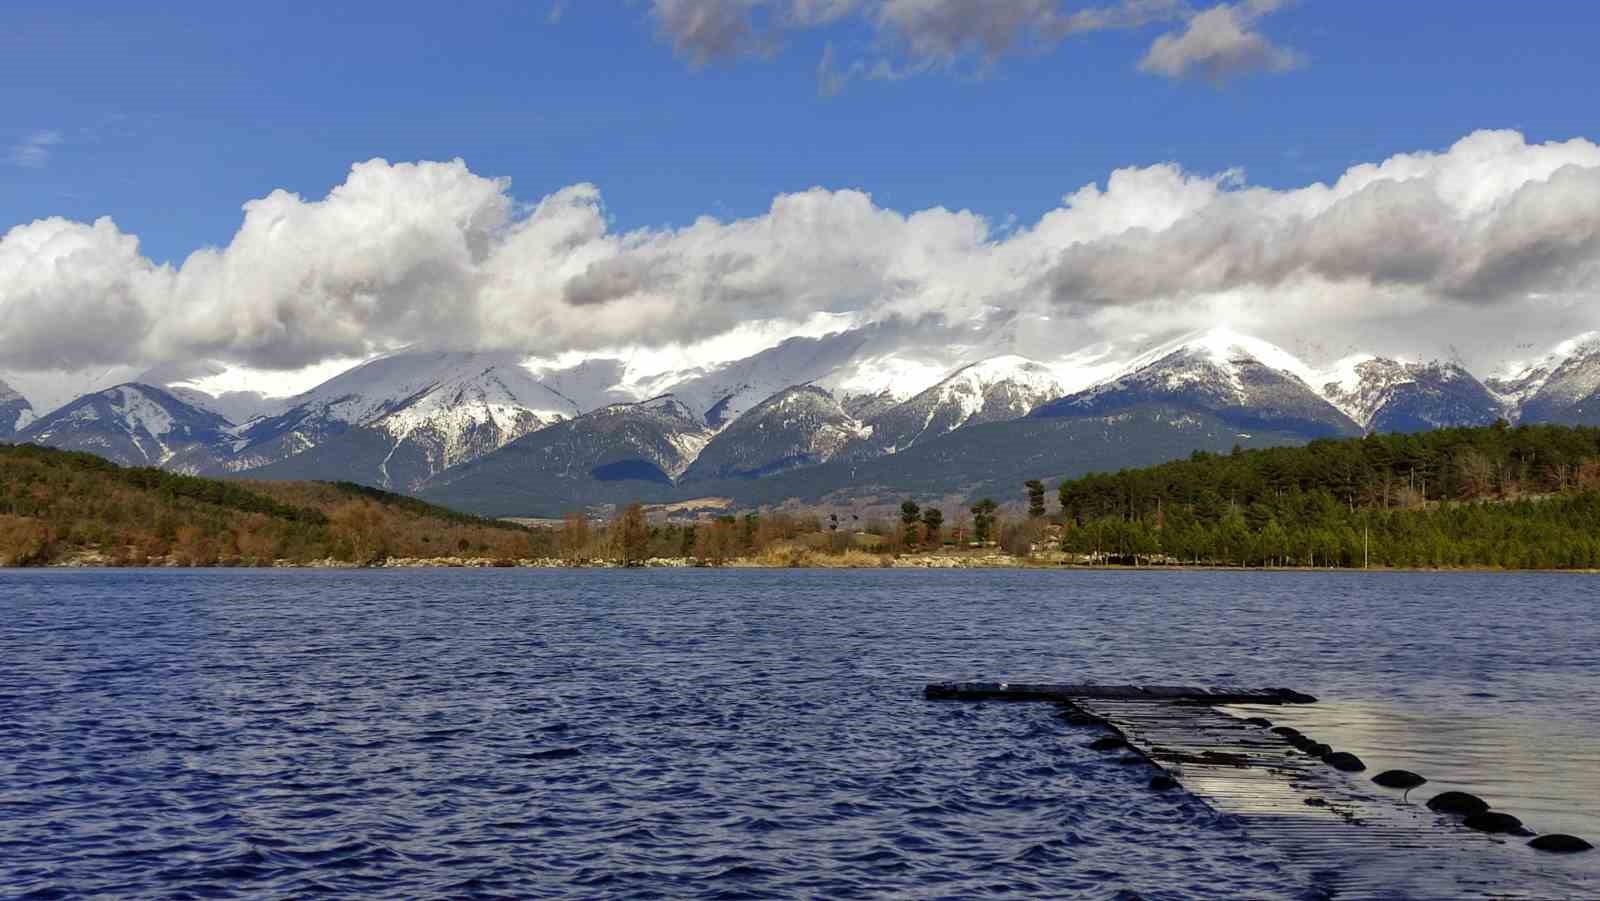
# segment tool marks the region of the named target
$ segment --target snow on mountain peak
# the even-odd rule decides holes
[[[1003,399],[1002,403],[1027,409],[1020,409],[1013,415],[1024,416],[1032,406],[1065,393],[1053,370],[1048,366],[1018,355],[1002,355],[978,361],[959,368],[929,390],[937,394],[939,403],[956,405],[961,410],[956,422],[963,423],[984,412],[986,407],[998,400],[990,395],[992,390],[1003,386],[1011,389],[1019,396]],[[929,419],[935,414],[930,406]]]
[[[949,369],[943,364],[892,354],[880,354],[859,360],[817,379],[813,383],[830,391],[838,398],[887,395],[898,402],[907,400],[939,382],[949,374]]]
[[[3,381],[0,381],[0,438],[22,430],[36,418],[34,410],[26,398]]]
[[[1138,355],[1089,390],[1109,389],[1143,373],[1159,373],[1165,389],[1172,390],[1198,385],[1230,395],[1242,401],[1247,393],[1243,371],[1245,365],[1252,363],[1280,372],[1303,383],[1309,388],[1317,384],[1316,373],[1296,356],[1269,342],[1237,332],[1225,325],[1180,336]]]
[[[1560,342],[1549,351],[1536,359],[1510,362],[1503,365],[1497,373],[1486,381],[1487,385],[1512,406],[1519,406],[1542,392],[1562,368],[1567,368],[1569,376],[1573,374],[1569,365],[1600,353],[1600,331],[1589,331]],[[1551,387],[1554,393],[1576,397],[1584,393],[1587,380],[1581,377],[1576,379],[1561,379],[1563,383]],[[1587,391],[1592,391],[1600,385],[1589,385]]]
[[[987,358],[965,365],[950,375],[946,381],[961,377],[975,380],[983,384],[991,384],[1002,381],[1012,381],[1052,385],[1057,381],[1052,368],[1040,362],[1016,354],[1006,354]]]
[[[1296,356],[1267,341],[1237,332],[1226,326],[1220,326],[1189,337],[1182,344],[1182,349],[1203,357],[1218,367],[1232,371],[1239,360],[1247,358],[1275,370],[1292,375],[1309,385],[1314,377],[1313,371]]]
[[[1389,399],[1397,387],[1415,382],[1422,364],[1399,361],[1367,354],[1355,354],[1337,361],[1330,368],[1314,375],[1309,385],[1342,412],[1364,428],[1370,425],[1378,411]]]
[[[123,423],[131,429],[141,429],[148,434],[160,438],[174,430],[175,420],[165,407],[137,385],[124,385],[107,390],[105,394],[111,406],[119,415]]]
[[[125,465],[161,465],[192,472],[216,457],[230,423],[220,415],[194,406],[159,388],[128,382],[88,394],[32,422],[22,437],[34,443],[98,453]]]

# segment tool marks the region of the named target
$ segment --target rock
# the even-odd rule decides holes
[[[1128,746],[1126,741],[1120,737],[1112,736],[1105,736],[1092,742],[1088,746],[1091,750],[1102,751],[1114,750],[1124,748]]]
[[[1285,726],[1272,727],[1270,731],[1286,738],[1292,739],[1292,737],[1301,735],[1300,730]]]
[[[1328,752],[1320,756],[1323,762],[1334,768],[1344,772],[1358,772],[1366,769],[1365,764],[1356,755],[1346,752]]]
[[[1305,754],[1315,757],[1323,758],[1333,753],[1333,749],[1328,744],[1313,742],[1302,748]]]
[[[1427,779],[1414,772],[1403,770],[1386,770],[1373,777],[1373,782],[1384,787],[1399,789],[1411,789],[1426,783]]]
[[[1427,807],[1436,812],[1464,816],[1470,816],[1488,811],[1489,805],[1479,797],[1465,792],[1448,791],[1435,796],[1427,802]]]
[[[1245,720],[1246,723],[1263,728],[1268,728],[1272,726],[1272,722],[1268,718],[1256,716],[1258,717],[1250,717]]]
[[[1177,782],[1171,777],[1167,775],[1161,774],[1151,778],[1149,785],[1150,789],[1156,791],[1167,791],[1177,787]]]
[[[1326,807],[1328,802],[1324,799],[1319,797],[1313,797],[1304,799],[1304,804],[1315,807]]]
[[[1565,834],[1547,834],[1538,836],[1527,844],[1537,850],[1555,853],[1577,853],[1592,850],[1593,845],[1580,838]]]
[[[1509,833],[1517,833],[1523,830],[1522,822],[1516,817],[1506,813],[1491,811],[1486,811],[1468,816],[1464,821],[1464,825],[1475,830],[1498,834]]]

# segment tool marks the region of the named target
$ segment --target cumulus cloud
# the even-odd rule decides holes
[[[1490,304],[1540,293],[1588,291],[1600,286],[1600,148],[1586,140],[1530,146],[1516,132],[1478,132],[1443,153],[1402,154],[1380,164],[1353,167],[1337,183],[1281,192],[1250,188],[1222,191],[1163,229],[1133,228],[1064,247],[1036,284],[1059,302],[1098,305],[1126,305],[1251,289],[1284,290],[1299,285],[1350,283],[1373,289],[1413,289],[1439,300]],[[1147,169],[1132,177],[1149,178]]]
[[[1074,191],[1035,223],[1001,229],[971,211],[886,209],[863,191],[816,189],[778,196],[763,214],[733,221],[706,217],[679,228],[613,230],[597,186],[574,184],[525,207],[505,180],[475,174],[462,162],[362,163],[320,200],[278,191],[245,204],[242,224],[227,245],[199,250],[176,266],[154,264],[109,218],[85,224],[54,217],[18,226],[0,236],[0,370],[66,370],[204,359],[267,370],[294,368],[402,347],[517,351],[548,358],[703,347],[759,333],[766,344],[826,321],[857,328],[892,322],[933,323],[954,342],[999,341],[1033,356],[1085,352],[1101,341],[1226,319],[1246,331],[1381,336],[1403,321],[1408,336],[1448,332],[1450,342],[1503,343],[1505,322],[1525,322],[1522,340],[1544,324],[1568,328],[1597,317],[1592,301],[1600,285],[1600,146],[1584,139],[1532,145],[1514,131],[1475,132],[1446,150],[1411,153],[1352,167],[1333,183],[1283,190],[1251,186],[1239,172],[1193,173],[1173,164],[1123,169]]]
[[[47,164],[55,147],[63,142],[63,135],[57,130],[42,130],[31,133],[23,140],[11,146],[8,155],[9,161],[15,165],[31,168],[39,168]]]
[[[1276,45],[1254,29],[1256,18],[1277,8],[1276,0],[1255,0],[1248,3],[1216,6],[1193,15],[1181,31],[1162,35],[1156,39],[1139,64],[1140,71],[1175,78],[1197,76],[1218,84],[1248,73],[1284,71],[1304,65],[1303,54]]]
[[[11,228],[0,240],[0,359],[11,368],[72,370],[127,360],[139,350],[128,346],[130,339],[137,342],[161,316],[170,297],[171,270],[156,266],[140,255],[137,238],[120,232],[108,217],[86,224],[54,217]]]

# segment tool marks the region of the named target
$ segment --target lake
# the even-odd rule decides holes
[[[255,897],[337,892],[390,897],[966,897],[1085,897],[1306,896],[1308,878],[1224,816],[1179,793],[1151,795],[1140,776],[1089,751],[1049,705],[924,702],[924,683],[950,679],[1296,687],[1322,699],[1283,718],[1365,759],[1373,771],[1397,765],[1430,776],[1430,791],[1465,787],[1541,830],[1600,838],[1600,630],[1594,577],[1548,574],[818,570],[343,570],[207,571],[0,571],[0,886],[22,897]],[[1592,873],[1594,853],[1540,863],[1569,882]]]

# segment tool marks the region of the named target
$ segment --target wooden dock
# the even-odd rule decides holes
[[[1315,697],[1285,688],[1250,689],[1240,688],[1207,689],[1190,686],[1063,684],[1040,684],[997,682],[942,682],[929,684],[923,692],[927,699],[979,701],[983,700],[1072,702],[1082,700],[1130,700],[1209,705],[1234,704],[1298,704],[1315,703]]]
[[[1063,729],[1085,729],[1085,736],[1109,733],[1127,742],[1114,753],[1134,752],[1214,811],[1236,817],[1250,837],[1282,852],[1287,865],[1303,873],[1313,894],[1331,898],[1588,898],[1597,893],[1592,871],[1568,869],[1525,846],[1526,838],[1490,835],[1465,829],[1458,819],[1433,813],[1422,803],[1431,793],[1419,788],[1406,803],[1401,792],[1378,787],[1370,781],[1375,771],[1345,773],[1294,747],[1288,738],[1270,730],[1272,707],[1315,702],[1315,697],[1288,689],[1203,689],[1195,687],[1000,683],[937,683],[926,686],[924,697],[935,700],[1052,702],[1063,708]]]

